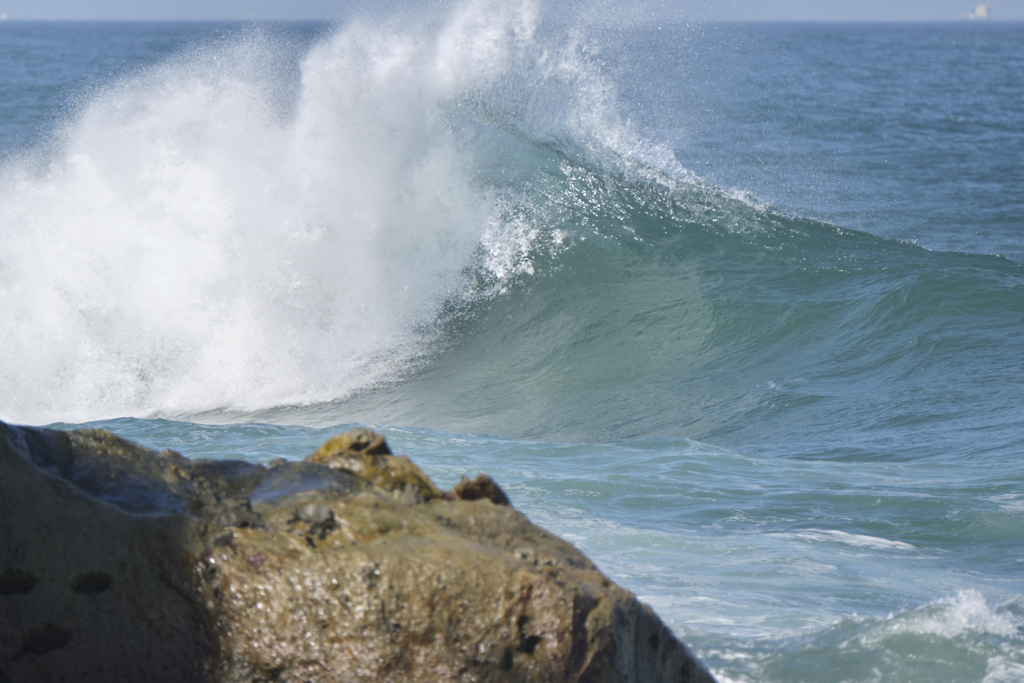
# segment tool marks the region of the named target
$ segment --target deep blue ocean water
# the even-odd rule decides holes
[[[1011,23],[901,24],[596,24],[537,5],[478,1],[420,15],[337,24],[0,23],[0,419],[13,423],[102,426],[156,448],[173,448],[193,457],[304,458],[330,435],[356,424],[373,426],[446,488],[465,473],[489,472],[532,520],[575,543],[609,575],[653,606],[723,681],[1024,681],[1024,25]]]

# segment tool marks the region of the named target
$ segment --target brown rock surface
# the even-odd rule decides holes
[[[464,481],[444,494],[409,460],[391,455],[381,436],[361,429],[332,439],[301,464],[278,461],[267,467],[236,461],[192,461],[170,450],[158,453],[96,429],[68,432],[0,425],[0,683],[31,681],[431,681],[628,681],[637,683],[713,681],[705,669],[648,608],[606,578],[576,549],[532,524],[507,504],[507,497],[488,476]]]

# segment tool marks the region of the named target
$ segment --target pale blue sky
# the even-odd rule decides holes
[[[0,15],[13,19],[161,20],[170,19],[200,20],[227,19],[243,20],[340,19],[360,0],[348,2],[333,0],[121,0],[0,0]],[[944,21],[967,20],[979,3],[960,0],[641,0],[657,15],[703,20],[840,21]],[[992,0],[986,3],[989,20],[1024,20],[1024,0]],[[587,7],[592,17],[596,4],[614,13],[638,14],[636,3],[612,2],[608,0],[567,0]],[[411,4],[400,0],[384,0],[395,6]],[[367,3],[367,7],[380,7],[381,2]]]

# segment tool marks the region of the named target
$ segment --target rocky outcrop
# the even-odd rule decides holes
[[[39,681],[404,681],[630,681],[635,683],[713,681],[706,670],[645,605],[606,578],[575,548],[537,527],[512,508],[500,487],[484,475],[441,492],[408,458],[393,456],[381,436],[362,429],[333,438],[303,462],[274,461],[266,467],[243,462],[191,460],[169,450],[158,453],[98,429],[67,432],[0,425],[0,683]]]

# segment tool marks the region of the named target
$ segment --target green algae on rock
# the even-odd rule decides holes
[[[398,496],[403,502],[416,503],[443,498],[443,494],[421,470],[406,457],[396,457],[392,455],[383,436],[366,429],[356,429],[331,438],[305,461],[352,473]]]
[[[652,682],[713,681],[708,671],[644,604],[606,578],[577,549],[530,523],[486,474],[443,492],[407,458],[392,455],[381,435],[361,429],[334,438],[303,462],[276,461],[267,467],[236,461],[194,461],[172,451],[157,452],[99,430],[64,431],[0,425],[0,668],[11,681],[445,681],[611,681]]]

